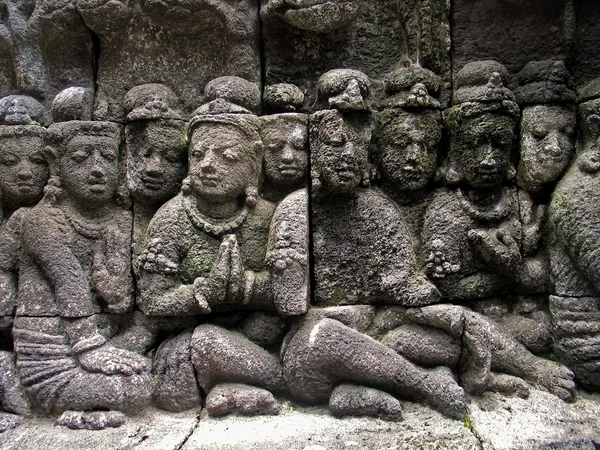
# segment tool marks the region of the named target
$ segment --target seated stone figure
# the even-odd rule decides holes
[[[550,312],[552,319],[554,343],[553,348],[560,361],[566,364],[574,371],[578,383],[590,390],[600,393],[600,280],[598,268],[598,239],[600,235],[599,214],[600,168],[600,85],[597,78],[581,90],[579,110],[582,150],[553,193],[548,213],[549,231],[548,243],[552,278]]]
[[[408,232],[395,205],[380,193],[365,187],[368,182],[367,156],[371,133],[371,112],[363,107],[368,104],[368,90],[360,90],[355,71],[340,70],[328,74],[318,82],[341,108],[318,111],[310,116],[310,135],[313,193],[312,209],[313,245],[315,281],[314,292],[316,304],[323,308],[314,308],[298,322],[288,336],[282,354],[284,373],[290,392],[294,397],[309,403],[329,402],[330,409],[337,414],[379,415],[392,419],[399,419],[401,405],[387,393],[414,400],[423,400],[451,417],[462,417],[465,408],[464,393],[448,370],[427,371],[413,364],[388,347],[361,332],[369,326],[374,314],[373,304],[427,305],[439,301],[439,293],[418,268]]]
[[[203,314],[205,323],[195,328],[187,343],[199,385],[208,394],[206,405],[209,412],[216,415],[233,412],[248,413],[277,413],[277,406],[272,393],[285,393],[285,386],[279,359],[267,349],[278,348],[284,329],[275,311],[284,314],[300,314],[306,312],[307,300],[294,311],[289,311],[284,304],[274,303],[274,297],[285,301],[286,295],[273,295],[267,257],[270,225],[276,206],[258,196],[258,185],[263,154],[263,145],[259,134],[260,124],[258,117],[241,107],[232,104],[228,107],[236,113],[226,113],[227,102],[218,98],[198,110],[187,126],[189,145],[189,172],[180,194],[168,202],[157,212],[150,225],[145,249],[140,258],[140,307],[148,315],[182,316]],[[244,314],[226,312],[237,310],[264,311]]]
[[[0,410],[21,414],[29,413],[29,404],[18,385],[12,339],[12,327],[17,300],[18,275],[21,244],[21,224],[26,212],[41,199],[44,187],[49,177],[49,169],[42,152],[44,145],[46,130],[31,119],[27,105],[36,110],[44,108],[33,100],[23,101],[15,96],[5,110],[4,121],[7,125],[0,125]]]
[[[418,258],[422,258],[420,244],[424,213],[432,197],[430,186],[436,172],[439,146],[442,136],[442,120],[439,103],[435,98],[440,92],[440,79],[429,70],[416,66],[412,66],[394,71],[385,78],[386,97],[377,116],[371,157],[376,167],[380,187],[384,194],[391,198],[400,210],[403,219],[410,232],[413,246]]]
[[[467,64],[459,73],[457,97],[463,101],[446,112],[446,120],[451,132],[449,163],[446,176],[460,185],[453,190],[443,188],[438,191],[426,212],[423,237],[430,275],[445,296],[451,301],[466,303],[476,311],[490,312],[485,306],[498,304],[492,297],[504,296],[517,277],[521,260],[518,212],[513,193],[501,185],[509,167],[509,154],[518,108],[510,99],[510,94],[501,84],[503,67],[493,61]],[[527,383],[544,388],[566,400],[572,398],[574,387],[571,372],[564,367],[534,356],[513,337],[504,327],[483,315],[461,306],[442,305],[407,311],[407,322],[417,325],[391,332],[385,341],[398,351],[423,365],[458,365],[462,383],[469,392],[492,390],[526,392]],[[420,337],[444,357],[433,358],[411,343]],[[426,327],[437,328],[445,332],[438,337]],[[438,349],[453,347],[454,351]],[[485,82],[486,73],[490,80]]]
[[[45,151],[52,175],[45,192],[45,199],[25,215],[22,224],[22,248],[20,265],[18,302],[13,331],[19,376],[35,407],[46,413],[58,413],[69,410],[85,411],[97,409],[124,411],[138,411],[150,402],[151,388],[148,360],[137,354],[111,346],[99,331],[96,314],[102,311],[121,313],[132,309],[132,282],[130,260],[131,214],[113,203],[119,181],[119,149],[121,130],[117,124],[105,122],[69,121],[52,125],[48,131],[49,137]],[[66,413],[63,423],[95,421]]]

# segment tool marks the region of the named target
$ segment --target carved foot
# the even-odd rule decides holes
[[[376,417],[384,420],[393,421],[400,421],[402,418],[401,402],[386,392],[371,388],[349,384],[342,384],[335,388],[329,400],[329,408],[333,415],[338,416],[361,416]]]
[[[530,385],[520,378],[509,375],[490,373],[488,380],[488,390],[510,395],[515,394],[521,398],[525,398],[529,397],[530,391]]]
[[[256,414],[262,414],[277,415],[279,412],[277,402],[272,393],[264,389],[252,386],[241,384],[219,384],[214,387],[207,396],[206,403],[206,408],[211,416],[221,416],[229,414],[251,415]]]
[[[424,386],[424,391],[429,404],[433,406],[439,411],[452,418],[459,419],[464,417],[466,411],[465,392],[457,383],[450,369],[445,367],[441,367],[430,371],[426,379],[423,380]]]
[[[574,380],[574,374],[568,368],[557,363],[539,358],[537,366],[535,369],[535,380],[539,386],[543,388],[565,401],[572,401],[576,387]]]
[[[120,412],[116,411],[93,411],[89,412],[81,411],[65,411],[57,420],[55,424],[65,426],[71,429],[77,429],[100,430],[107,428],[115,428],[119,427],[125,423],[126,416]]]

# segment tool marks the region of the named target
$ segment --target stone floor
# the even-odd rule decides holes
[[[0,449],[36,450],[41,449],[92,449],[189,450],[196,449],[225,450],[258,449],[274,450],[453,449],[490,449],[589,450],[600,449],[600,396],[581,394],[575,403],[567,404],[544,392],[534,391],[528,399],[506,398],[492,393],[470,401],[470,414],[462,421],[453,421],[426,407],[404,402],[403,421],[395,423],[375,419],[357,418],[335,419],[319,408],[298,408],[282,402],[280,416],[208,418],[205,414],[193,411],[177,414],[151,409],[138,416],[129,418],[126,424],[119,428],[99,431],[71,430],[57,426],[49,419],[25,419],[21,425],[0,434]],[[7,423],[8,416],[0,417],[0,423]]]

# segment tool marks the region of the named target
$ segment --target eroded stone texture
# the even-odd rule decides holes
[[[44,201],[27,212],[22,222],[22,249],[20,263],[18,304],[13,332],[18,370],[23,384],[37,409],[47,412],[56,412],[102,408],[118,410],[139,410],[149,403],[151,392],[148,360],[136,354],[110,346],[99,332],[95,313],[103,311],[118,313],[127,311],[133,307],[129,248],[130,244],[131,215],[117,206],[113,201],[120,180],[118,167],[121,132],[119,125],[103,122],[70,121],[55,124],[49,129],[50,137],[45,152],[52,174]]]
[[[256,1],[184,0],[131,2],[96,0],[76,0],[77,8],[87,26],[99,36],[101,43],[98,76],[98,89],[94,116],[98,119],[123,121],[124,117],[123,96],[126,91],[137,85],[152,82],[166,82],[184,102],[184,109],[189,113],[202,103],[202,88],[213,78],[226,75],[237,75],[252,81],[259,80],[258,14]]]
[[[343,67],[358,69],[373,77],[381,77],[400,64],[419,63],[439,74],[448,82],[450,69],[449,58],[449,3],[444,0],[408,1],[398,2],[390,0],[374,2],[363,0],[335,0],[325,1],[303,0],[261,0],[261,15],[265,56],[266,83],[293,83],[299,86],[306,95],[306,105],[314,102],[314,84],[319,76],[332,69]]]
[[[3,95],[15,93],[31,95],[48,105],[59,91],[70,86],[77,85],[92,89],[94,85],[94,61],[92,35],[83,22],[76,8],[75,0],[9,0],[2,2],[2,23],[0,27],[0,58],[2,62],[0,72],[0,90]]]
[[[405,69],[400,69],[388,75],[385,86],[388,97],[382,102],[383,109],[378,112],[371,158],[377,169],[382,191],[395,202],[410,233],[413,246],[418,258],[422,259],[420,244],[424,214],[431,199],[431,183],[436,172],[439,146],[442,136],[442,120],[439,101],[435,97],[439,95],[440,87],[440,79],[430,71],[415,66]]]
[[[559,358],[573,369],[581,385],[596,391],[600,388],[600,365],[598,315],[598,273],[596,269],[598,225],[597,221],[598,169],[598,140],[600,136],[600,102],[596,83],[592,83],[584,92],[579,109],[581,121],[581,151],[577,158],[558,185],[553,193],[549,211],[550,232],[549,237],[549,250],[553,284],[550,310],[553,321],[554,348]]]

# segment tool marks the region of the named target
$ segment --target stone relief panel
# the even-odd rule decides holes
[[[524,396],[539,388],[571,402],[578,388],[599,391],[599,302],[597,289],[596,182],[600,128],[600,82],[573,82],[573,4],[559,1],[563,16],[541,10],[542,23],[561,23],[548,39],[506,48],[487,38],[477,52],[461,36],[452,54],[454,77],[450,77],[449,1],[404,2],[245,0],[98,1],[80,0],[52,6],[47,2],[7,2],[3,11],[0,84],[7,82],[0,107],[0,410],[11,414],[50,414],[67,427],[96,429],[124,424],[127,415],[151,405],[174,412],[205,407],[210,416],[278,414],[282,400],[303,405],[326,405],[335,416],[369,416],[401,421],[403,400],[423,403],[456,420],[465,416],[468,399],[488,391]],[[455,0],[453,37],[466,35],[465,26],[496,10],[483,1],[466,20],[464,1]],[[69,42],[60,58],[47,48],[47,34]],[[529,18],[515,21],[514,34]]]

